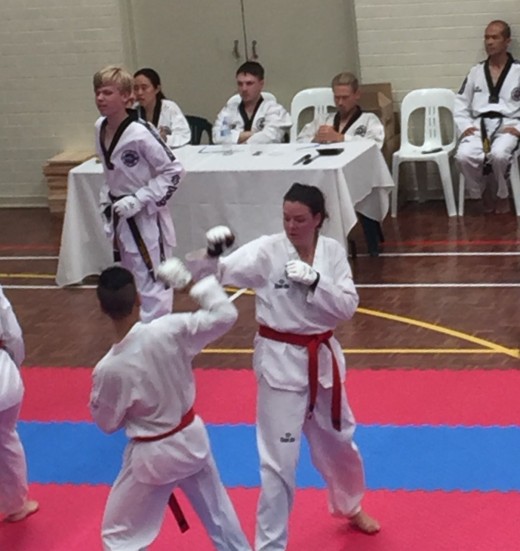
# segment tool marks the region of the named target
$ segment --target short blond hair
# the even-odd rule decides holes
[[[126,69],[120,66],[109,65],[94,74],[93,81],[94,89],[96,90],[107,85],[116,85],[120,93],[131,93],[133,88],[133,77]]]
[[[342,72],[335,76],[332,80],[331,87],[333,88],[339,85],[347,85],[352,87],[353,93],[357,91],[359,87],[359,82],[357,78],[353,73],[347,72]]]

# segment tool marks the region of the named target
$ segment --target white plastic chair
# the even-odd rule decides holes
[[[271,100],[276,102],[277,100],[273,93],[262,91],[261,94],[265,100]],[[235,102],[240,102],[241,99],[239,93],[235,94],[230,98],[229,98],[228,102],[232,101]]]
[[[399,167],[402,162],[409,161],[417,162],[434,161],[438,166],[442,183],[448,216],[456,216],[457,212],[450,169],[450,158],[456,147],[456,135],[453,117],[455,93],[448,89],[421,89],[412,91],[406,95],[401,106],[401,142],[399,151],[395,152],[393,156],[392,172],[394,183],[392,194],[391,215],[396,218],[399,176]],[[409,125],[412,114],[419,109],[424,109],[424,142],[420,145],[415,145],[409,142]],[[445,108],[451,113],[452,137],[450,143],[442,144],[440,117],[440,108]]]
[[[295,142],[298,134],[298,120],[301,112],[310,107],[314,107],[314,118],[319,117],[325,118],[328,113],[328,107],[335,107],[333,91],[330,87],[318,87],[301,90],[293,98],[291,104],[291,118],[293,123],[291,128],[290,137],[290,143]]]
[[[520,216],[520,171],[519,166],[520,150],[517,150],[513,156],[510,177],[510,181],[511,189],[515,206],[516,216]],[[465,187],[465,178],[461,171],[459,175],[459,189],[458,212],[459,216],[464,216]]]

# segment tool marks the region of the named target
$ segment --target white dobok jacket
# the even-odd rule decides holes
[[[344,133],[344,142],[361,139],[372,139],[376,144],[380,150],[383,145],[385,136],[383,125],[380,120],[375,114],[366,112],[361,112],[359,117],[347,129]],[[330,113],[324,123],[316,119],[304,126],[298,135],[297,142],[307,143],[312,142],[319,128],[322,124],[334,127],[335,117],[335,113]],[[340,130],[335,128],[338,132]]]
[[[291,126],[291,117],[284,107],[272,100],[263,98],[253,115],[251,130],[253,134],[247,141],[247,143],[256,143],[260,144],[277,143],[282,143],[285,135],[289,130]],[[231,131],[230,142],[238,144],[239,134],[246,129],[246,123],[240,111],[241,101],[240,97],[232,97],[225,106],[219,113],[213,127],[213,141],[216,145],[223,142],[221,134],[223,122],[226,121],[230,127]]]
[[[167,99],[162,99],[157,102],[153,118],[151,122],[159,131],[162,126],[166,128],[168,133],[166,139],[166,144],[171,148],[176,148],[190,143],[191,137],[191,131],[187,120],[179,106],[174,101]],[[142,107],[141,109],[137,103],[136,108],[138,113],[141,118],[146,119]]]
[[[167,203],[177,189],[184,172],[183,167],[166,144],[162,141],[153,127],[144,121],[130,116],[121,125],[108,151],[104,147],[100,141],[100,131],[106,117],[99,118],[96,123],[96,152],[104,167],[105,181],[100,193],[101,206],[110,204],[109,193],[116,198],[133,193],[145,206],[134,217],[142,237],[148,246],[158,243],[161,237],[170,246],[175,246],[175,231]],[[137,253],[138,250],[127,223],[118,225],[118,234],[128,251]],[[111,238],[112,224],[108,224],[104,227]],[[149,223],[152,216],[156,223]]]
[[[113,346],[94,368],[90,404],[91,413],[95,422],[104,432],[111,433],[123,427],[128,438],[158,436],[179,425],[182,417],[193,405],[195,398],[195,384],[191,361],[207,344],[223,335],[237,320],[236,309],[214,277],[210,276],[199,283],[206,285],[202,308],[193,313],[177,313],[165,315],[148,323],[137,322],[121,341]],[[196,415],[195,421],[183,430],[172,436],[158,441],[133,444],[132,465],[135,477],[143,483],[162,484],[186,477],[198,471],[207,460],[210,453],[209,440],[202,420]]]
[[[313,267],[321,275],[317,286],[313,292],[306,286],[292,282],[285,276],[285,266],[288,261],[299,258],[296,250],[284,233],[261,237],[242,246],[228,256],[215,259],[201,259],[197,253],[187,255],[186,260],[192,272],[201,274],[215,269],[222,284],[254,289],[256,294],[256,321],[280,332],[303,334],[322,333],[335,328],[338,323],[352,318],[358,305],[358,297],[344,248],[332,238],[319,236],[316,248]],[[308,354],[305,348],[256,336],[253,364],[257,374],[265,377],[271,387],[292,390],[300,390],[308,387]],[[329,350],[323,346],[319,348],[319,382],[326,388],[332,387],[332,363]],[[331,343],[340,368],[342,381],[345,375],[345,362],[340,343],[333,337]]]
[[[22,400],[24,389],[23,384],[19,370],[23,361],[25,353],[22,331],[9,301],[5,296],[0,286],[0,411],[3,411],[14,406]]]
[[[480,116],[490,111],[500,113],[503,118],[501,126],[513,126],[520,132],[520,62],[510,57],[510,66],[502,85],[494,89],[493,83],[486,77],[486,60],[474,66],[470,71],[456,97],[455,104],[455,120],[459,134],[471,127],[480,128]]]

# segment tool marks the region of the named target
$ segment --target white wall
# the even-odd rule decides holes
[[[518,39],[520,35],[520,2],[515,0],[383,0],[356,0],[356,11],[362,82],[392,81],[395,100],[400,101],[410,90],[425,87],[445,87],[457,91],[470,67],[486,57],[483,46],[484,29],[489,21],[500,18],[511,25],[514,39],[511,50],[517,57],[520,53]]]
[[[93,123],[97,115],[93,100],[91,79],[94,72],[108,63],[132,62],[135,57],[128,35],[128,14],[120,12],[119,7],[128,0],[1,0],[0,35],[0,65],[2,77],[0,81],[0,205],[46,205],[47,191],[41,168],[47,159],[67,148],[85,149],[93,146]],[[470,66],[484,57],[482,38],[485,25],[493,18],[506,19],[512,25],[514,38],[512,52],[520,57],[520,5],[518,0],[422,0],[356,0],[355,6],[359,45],[361,76],[364,83],[390,81],[393,85],[395,99],[399,101],[411,88],[441,86],[457,90]],[[328,29],[313,28],[308,40],[314,40]]]
[[[0,206],[23,204],[28,205],[46,205],[47,191],[42,169],[45,160],[67,148],[83,149],[93,147],[93,123],[97,115],[92,92],[92,74],[107,63],[120,63],[123,59],[120,15],[117,0],[1,0],[0,33],[0,95]]]
[[[405,0],[356,0],[355,6],[362,82],[392,82],[395,110],[399,112],[399,103],[409,91],[419,88],[443,87],[458,91],[470,67],[486,57],[483,45],[484,29],[491,20],[500,19],[507,21],[512,29],[513,40],[511,51],[517,58],[520,54],[520,4],[518,0]],[[412,177],[409,163],[403,165],[401,184],[405,184],[400,196],[410,199],[442,198],[443,194],[437,169],[432,163],[418,165],[417,179]]]

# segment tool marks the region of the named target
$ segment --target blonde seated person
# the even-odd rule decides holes
[[[138,103],[136,107],[139,117],[151,123],[157,128],[162,139],[171,148],[178,148],[191,142],[191,130],[187,121],[179,106],[173,101],[166,98],[162,91],[160,75],[152,68],[143,68],[134,73],[134,94]]]
[[[332,143],[362,139],[369,139],[374,141],[381,150],[384,140],[384,128],[378,117],[372,113],[363,112],[359,104],[361,93],[358,80],[353,73],[343,72],[334,77],[331,84],[334,96],[334,101],[337,111],[333,113],[329,113],[324,121],[316,118],[310,123],[304,126],[297,138],[298,142]]]

